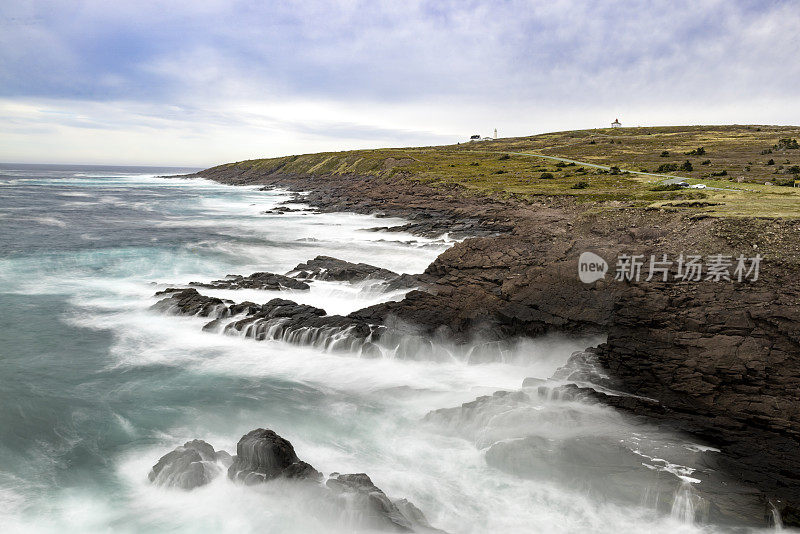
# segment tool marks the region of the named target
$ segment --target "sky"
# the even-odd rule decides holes
[[[32,163],[137,164],[206,166],[251,158],[354,148],[442,145],[463,141],[472,134],[518,136],[552,131],[606,127],[617,117],[626,126],[701,124],[800,124],[800,6],[797,1],[693,0],[612,1],[539,0],[265,1],[211,0],[175,1],[15,0],[0,2],[0,161]]]

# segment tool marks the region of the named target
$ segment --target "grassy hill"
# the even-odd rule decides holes
[[[276,172],[309,175],[347,174],[402,178],[444,187],[459,187],[465,194],[511,196],[521,198],[543,196],[570,196],[581,202],[596,202],[598,209],[613,209],[621,206],[646,207],[695,212],[713,216],[800,217],[800,188],[791,187],[800,179],[800,127],[754,126],[689,126],[580,130],[433,147],[366,150],[311,154],[245,161],[226,165],[268,173]],[[668,182],[675,177],[692,184],[706,184],[707,189],[677,189]]]

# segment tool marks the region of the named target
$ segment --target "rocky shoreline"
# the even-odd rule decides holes
[[[774,507],[786,525],[800,525],[800,406],[797,402],[800,386],[800,296],[796,222],[783,220],[742,220],[698,218],[681,211],[651,210],[612,203],[580,204],[561,198],[522,199],[476,197],[462,190],[433,188],[405,175],[387,179],[356,175],[303,176],[274,173],[267,175],[233,165],[204,170],[196,175],[228,184],[280,187],[305,192],[298,200],[322,211],[347,211],[404,217],[412,222],[403,229],[417,234],[471,237],[443,253],[415,282],[424,286],[399,301],[380,304],[353,313],[347,318],[367,325],[414,324],[422,332],[461,341],[475,335],[500,340],[516,336],[534,336],[552,332],[580,335],[592,333],[607,335],[607,341],[591,352],[615,389],[630,395],[612,397],[588,389],[582,394],[661,425],[693,434],[721,450],[710,470],[738,483],[751,504],[743,507],[741,499],[720,499],[721,515],[752,525],[766,525]],[[586,250],[611,260],[623,253],[676,257],[680,254],[764,255],[759,280],[743,282],[641,282],[605,280],[586,285],[577,279],[577,257]]]

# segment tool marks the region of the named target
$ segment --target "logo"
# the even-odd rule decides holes
[[[583,282],[589,284],[604,278],[608,268],[607,262],[601,257],[591,252],[584,252],[579,256],[578,267],[578,271],[579,279]]]

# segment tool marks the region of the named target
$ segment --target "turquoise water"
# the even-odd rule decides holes
[[[454,406],[500,389],[518,389],[525,376],[548,377],[573,352],[598,340],[524,340],[501,364],[469,365],[459,356],[448,362],[365,359],[276,342],[259,342],[200,331],[204,320],[160,315],[150,310],[154,291],[173,285],[259,271],[286,272],[298,263],[322,254],[370,263],[400,272],[419,273],[452,241],[366,231],[371,227],[403,223],[364,215],[293,212],[281,215],[263,213],[289,198],[288,193],[224,186],[199,179],[159,178],[178,169],[0,166],[0,532],[350,532],[343,525],[320,522],[302,489],[276,483],[257,488],[237,486],[223,477],[191,493],[154,487],[147,480],[147,472],[160,456],[189,439],[200,438],[231,452],[244,432],[260,427],[271,428],[294,443],[299,456],[323,472],[366,472],[390,497],[406,497],[423,509],[433,524],[450,532],[671,532],[698,529],[640,504],[622,505],[562,483],[558,478],[530,480],[487,465],[485,454],[488,445],[542,431],[549,436],[603,434],[628,440],[647,432],[607,409],[546,401],[493,413],[459,427],[420,423],[429,410]],[[345,313],[391,298],[402,298],[402,292],[382,294],[369,287],[316,281],[309,293],[281,292],[280,296],[319,306],[331,313]],[[210,294],[263,303],[276,295],[274,291],[203,291]],[[650,437],[664,454],[685,443],[654,431]]]

